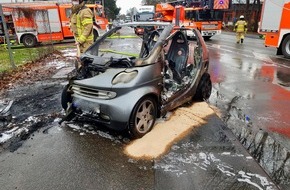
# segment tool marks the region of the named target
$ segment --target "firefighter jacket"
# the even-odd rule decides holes
[[[235,25],[235,27],[234,31],[239,32],[247,32],[247,22],[244,20],[238,20]]]
[[[78,36],[77,33],[77,25],[76,27],[77,23],[77,11],[78,7],[77,6],[73,6],[72,8],[72,12],[70,18],[70,29],[72,32],[75,38]]]
[[[88,8],[84,6],[84,7],[81,8],[76,15],[76,19],[77,35],[76,40],[81,44],[82,44],[87,41],[93,41],[93,13],[90,8]]]

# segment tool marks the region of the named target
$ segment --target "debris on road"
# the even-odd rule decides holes
[[[12,120],[12,116],[9,111],[13,103],[13,101],[11,100],[9,101],[0,101],[0,121],[10,121]]]

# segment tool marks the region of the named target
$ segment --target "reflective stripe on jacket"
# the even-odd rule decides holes
[[[236,32],[246,32],[247,30],[247,22],[243,20],[240,20],[236,22],[235,26]]]
[[[77,32],[78,36],[77,37],[77,41],[81,44],[85,42],[86,41],[93,41],[93,14],[90,8],[85,7],[78,12],[77,17],[77,22],[76,24],[77,28]]]

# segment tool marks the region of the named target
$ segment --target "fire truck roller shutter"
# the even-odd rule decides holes
[[[37,32],[40,34],[48,34],[58,32],[62,32],[61,23],[58,12],[58,9],[56,8],[52,8],[54,9],[50,9],[43,11],[39,12],[36,14]]]

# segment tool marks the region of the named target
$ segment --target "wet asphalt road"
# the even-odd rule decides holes
[[[237,138],[239,131],[234,127],[261,127],[278,139],[288,139],[286,135],[270,129],[267,121],[277,121],[287,123],[287,119],[277,114],[281,110],[266,103],[270,98],[268,89],[274,88],[271,92],[276,93],[275,88],[280,88],[278,84],[259,78],[252,77],[266,64],[263,55],[271,55],[270,59],[275,61],[269,65],[275,68],[286,63],[284,59],[275,56],[275,51],[269,49],[259,48],[263,41],[256,39],[251,39],[251,45],[247,39],[242,46],[238,46],[234,43],[234,36],[225,34],[206,42],[209,46],[212,62],[210,69],[214,87],[214,91],[209,103],[220,108],[224,122],[214,114],[206,119],[207,123],[194,130],[187,136],[174,144],[167,153],[158,159],[146,160],[137,160],[124,154],[124,149],[130,141],[120,135],[107,133],[104,129],[99,128],[92,130],[73,129],[66,126],[58,126],[57,120],[45,124],[25,141],[20,148],[13,152],[5,151],[0,154],[0,185],[1,189],[102,189],[278,189],[274,183],[252,157],[244,148]],[[283,99],[279,99],[275,102],[286,109],[285,103],[289,101],[286,94]],[[50,101],[57,105],[60,92],[56,93]],[[280,180],[280,188],[286,190],[289,186]],[[271,116],[269,120],[256,119]],[[242,144],[247,146],[247,140]],[[286,165],[290,160],[285,160]],[[240,133],[240,137],[245,133]]]
[[[223,35],[215,37],[207,43],[209,47],[212,63],[210,69],[211,77],[214,84],[214,89],[210,99],[210,103],[217,106],[223,113],[223,119],[227,125],[239,139],[244,146],[277,183],[283,183],[286,189],[290,189],[290,152],[290,118],[289,114],[290,110],[290,62],[282,56],[276,56],[276,48],[267,48],[263,46],[263,41],[252,35],[246,38],[244,44],[235,44],[235,36],[231,33],[226,33]]]
[[[127,140],[114,137],[100,131],[95,134],[58,126],[54,123],[41,129],[32,136],[15,152],[2,152],[0,159],[0,181],[1,189],[48,189],[169,189],[256,189],[257,186],[263,189],[277,189],[261,168],[252,158],[230,132],[216,116],[212,116],[205,125],[195,130],[187,137],[173,145],[169,153],[159,159],[149,160],[136,160],[125,155],[123,150]]]
[[[233,98],[236,107],[242,110],[248,121],[255,124],[254,126],[270,132],[278,133],[286,139],[290,139],[290,118],[289,114],[290,109],[288,105],[290,104],[290,61],[280,56],[275,56],[276,48],[267,48],[263,46],[263,40],[255,38],[246,37],[244,44],[234,44],[235,37],[231,35],[223,35],[228,37],[217,36],[207,43],[209,46],[212,64],[210,70],[211,75],[215,88],[213,93],[214,97],[211,97],[212,103],[221,104],[225,107],[230,107],[226,101],[232,102]],[[290,150],[290,143],[285,144]]]

